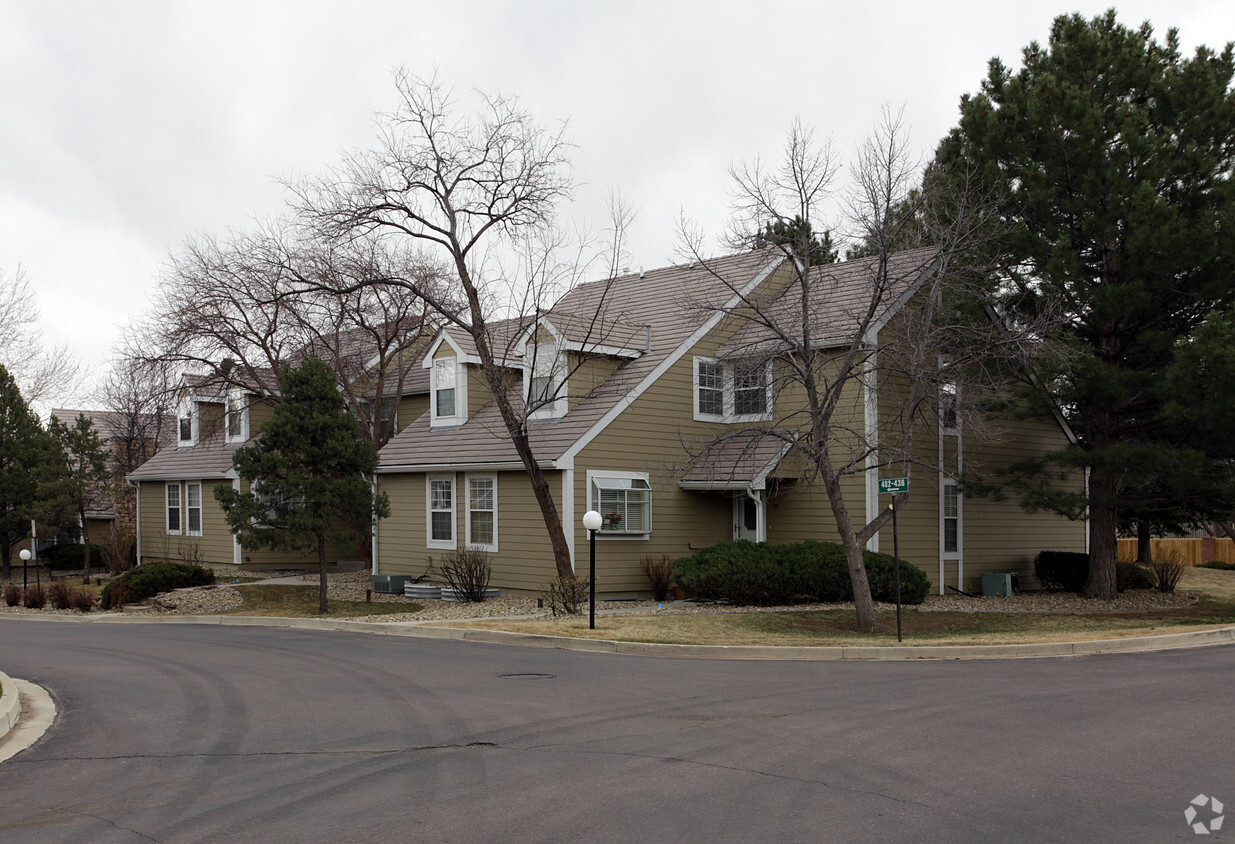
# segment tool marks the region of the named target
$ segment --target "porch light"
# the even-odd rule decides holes
[[[595,629],[595,605],[596,601],[595,594],[596,585],[595,562],[596,532],[602,527],[602,517],[600,513],[594,510],[589,510],[583,515],[582,520],[584,528],[589,531],[590,541],[590,554],[589,583],[590,594],[589,617],[589,629]]]
[[[23,564],[23,591],[28,587],[27,565],[32,556],[30,550],[24,549],[20,551],[19,556]]]

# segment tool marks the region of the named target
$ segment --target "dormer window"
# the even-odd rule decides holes
[[[959,428],[960,424],[959,415],[959,388],[955,382],[945,382],[940,388],[940,425],[946,431],[955,433]]]
[[[198,430],[198,411],[197,404],[192,399],[190,394],[186,391],[181,397],[177,414],[178,426],[178,446],[184,447],[196,445]]]
[[[228,443],[238,443],[246,441],[249,436],[249,411],[247,398],[244,390],[232,389],[227,392],[225,421],[226,429],[226,438]]]
[[[772,373],[770,361],[750,359],[746,360],[722,361],[696,356],[694,360],[694,418],[699,421],[734,422],[766,421],[771,417]]]
[[[531,342],[525,346],[525,381],[528,385],[528,410],[530,418],[560,418],[567,411],[566,366],[556,344],[549,342],[536,344]]]
[[[461,384],[462,378],[456,356],[434,359],[432,367],[432,387],[431,400],[433,425],[461,424],[464,420],[462,411],[465,405],[464,389]]]

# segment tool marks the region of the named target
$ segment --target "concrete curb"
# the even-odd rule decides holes
[[[0,698],[0,739],[4,738],[17,722],[21,713],[20,695],[18,686],[12,679],[0,671],[0,686],[3,690],[3,694]]]
[[[1033,658],[1143,652],[1235,643],[1235,626],[1202,631],[1124,638],[1048,643],[958,646],[928,645],[872,646],[718,646],[645,643],[553,636],[471,628],[431,627],[412,622],[358,622],[332,619],[229,616],[197,616],[143,617],[116,615],[84,617],[16,615],[17,618],[72,622],[146,624],[203,624],[250,627],[270,627],[347,632],[542,647],[602,653],[683,658],[787,660],[935,660]]]

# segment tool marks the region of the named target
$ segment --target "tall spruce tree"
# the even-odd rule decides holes
[[[1034,42],[1023,52],[1023,67],[1014,74],[995,58],[978,95],[962,97],[960,124],[941,142],[936,161],[954,174],[980,178],[997,190],[1010,231],[1000,282],[1025,303],[1066,313],[1066,341],[1076,351],[1070,367],[1040,379],[1079,437],[1079,444],[1052,457],[1075,474],[1089,469],[1088,498],[1080,501],[1043,485],[1027,489],[1027,501],[1075,513],[1087,503],[1091,521],[1091,568],[1084,594],[1096,597],[1115,596],[1116,533],[1122,512],[1134,514],[1148,489],[1166,477],[1146,478],[1145,467],[1196,466],[1174,450],[1196,451],[1172,437],[1163,416],[1165,383],[1181,347],[1212,311],[1229,310],[1235,298],[1229,257],[1235,253],[1235,204],[1231,178],[1235,160],[1235,98],[1230,87],[1235,64],[1230,43],[1220,54],[1201,46],[1190,59],[1181,56],[1175,29],[1159,44],[1148,22],[1135,31],[1118,24],[1114,10],[1088,21],[1076,14],[1055,19],[1046,48]],[[1213,387],[1229,391],[1230,374]]]
[[[35,517],[39,503],[40,481],[46,476],[52,453],[49,440],[38,419],[30,410],[8,370],[0,365],[0,578],[8,579],[12,573],[12,553],[15,547],[30,535],[31,520]]]
[[[317,357],[309,357],[297,369],[286,368],[282,374],[282,399],[254,444],[237,449],[232,460],[241,480],[249,483],[249,491],[243,493],[222,485],[214,489],[232,531],[246,547],[317,553],[319,565],[319,612],[327,613],[327,543],[343,545],[367,540],[367,531],[358,532],[347,524],[366,525],[389,514],[386,495],[374,497],[371,482],[378,460],[374,443],[364,435],[359,421],[346,411],[332,368]]]

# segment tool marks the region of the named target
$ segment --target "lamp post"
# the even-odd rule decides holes
[[[589,618],[589,629],[595,629],[595,591],[596,587],[595,558],[596,531],[600,529],[602,522],[602,516],[596,510],[589,510],[582,517],[583,526],[590,532],[590,548],[589,587],[590,591]]]
[[[23,563],[23,592],[28,586],[28,579],[27,566],[28,562],[31,558],[31,552],[27,549],[22,549],[19,555]]]

